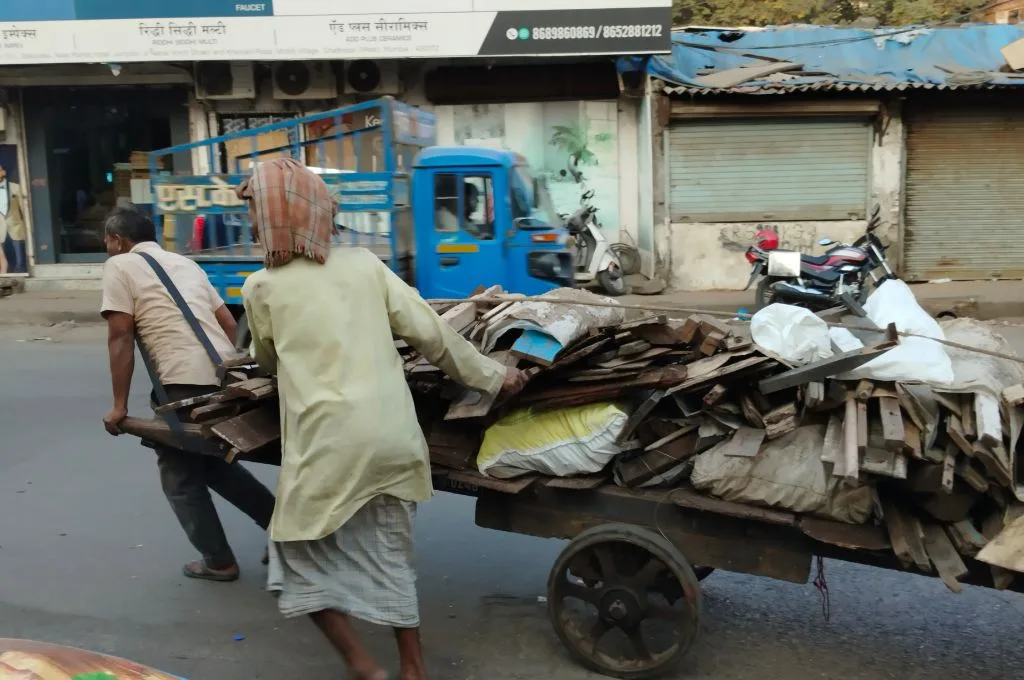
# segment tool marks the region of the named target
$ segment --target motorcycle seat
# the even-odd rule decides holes
[[[826,255],[817,256],[809,255],[801,255],[801,261],[807,264],[816,265],[822,265],[826,264],[830,256]]]

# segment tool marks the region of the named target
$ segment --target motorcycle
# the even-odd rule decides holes
[[[859,316],[865,316],[863,305],[872,289],[884,281],[897,278],[885,257],[888,246],[884,245],[875,233],[880,225],[880,207],[875,207],[864,234],[852,244],[841,244],[824,237],[818,244],[828,249],[822,256],[815,256],[793,251],[778,250],[779,237],[776,231],[765,229],[755,234],[755,242],[745,253],[746,260],[753,266],[745,291],[760,277],[756,290],[756,308],[760,309],[775,302],[803,306],[816,312],[842,305]]]
[[[574,252],[574,281],[581,286],[591,285],[596,281],[607,294],[614,296],[624,295],[628,290],[622,264],[612,245],[604,235],[596,218],[597,209],[590,202],[595,192],[586,185],[581,174],[570,166],[570,170],[576,182],[583,185],[584,190],[580,200],[580,207],[570,215],[564,217],[570,236],[570,246]]]

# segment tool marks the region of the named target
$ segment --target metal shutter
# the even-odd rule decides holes
[[[869,194],[871,129],[867,119],[824,118],[766,119],[734,119],[674,123],[670,129],[668,151],[670,212],[673,222],[712,222],[864,219]]]
[[[911,111],[908,116],[906,201],[903,275],[907,280],[1014,278],[1024,278],[1024,114],[1007,110],[968,109],[955,111]]]

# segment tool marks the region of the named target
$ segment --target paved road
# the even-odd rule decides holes
[[[323,680],[342,678],[339,661],[306,621],[282,621],[270,596],[262,591],[261,533],[230,507],[222,512],[243,566],[243,580],[233,584],[196,583],[179,576],[179,565],[193,556],[160,493],[151,455],[129,440],[109,438],[99,423],[109,399],[102,332],[98,329],[0,328],[0,636],[19,636],[81,646],[130,658],[196,680],[298,679]],[[1024,661],[1024,597],[971,588],[958,597],[948,593],[940,582],[836,563],[827,563],[833,618],[825,624],[815,588],[717,572],[706,582],[704,625],[697,649],[679,678],[706,680],[841,678],[845,680],[1017,679]],[[434,678],[441,680],[580,680],[593,677],[569,663],[551,632],[539,597],[560,543],[483,531],[472,524],[472,501],[443,494],[423,507],[417,533],[425,639]],[[389,634],[367,628],[368,639],[384,658],[391,658]],[[257,470],[270,483],[272,470]]]

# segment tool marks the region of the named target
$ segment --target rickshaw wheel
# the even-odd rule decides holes
[[[679,664],[690,650],[698,633],[701,610],[701,596],[699,582],[692,568],[678,549],[663,537],[645,529],[628,525],[605,525],[585,531],[571,541],[556,561],[548,579],[548,614],[556,633],[571,655],[588,670],[610,677],[628,679],[655,678],[663,675]]]

